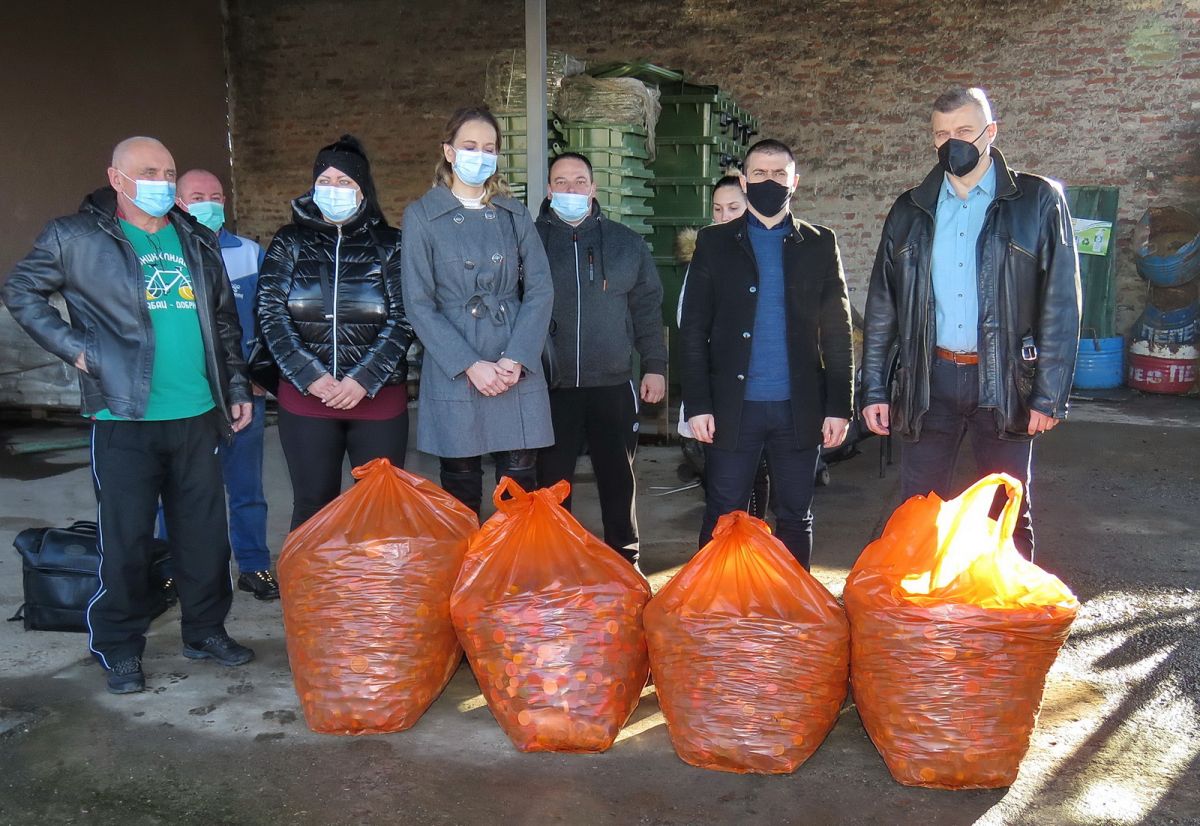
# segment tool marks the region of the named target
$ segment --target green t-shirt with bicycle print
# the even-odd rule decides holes
[[[215,406],[208,380],[204,347],[197,311],[192,278],[175,228],[169,223],[156,233],[148,233],[122,219],[120,225],[142,267],[145,284],[144,294],[154,334],[154,356],[148,404],[142,420],[159,421],[187,418],[205,413]],[[120,418],[103,409],[95,418],[111,420]]]

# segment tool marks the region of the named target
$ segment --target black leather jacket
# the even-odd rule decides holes
[[[292,202],[294,220],[280,229],[269,246],[258,282],[256,316],[264,340],[285,377],[302,393],[325,372],[337,379],[352,377],[373,397],[384,385],[403,383],[407,377],[406,353],[415,335],[405,316],[401,288],[401,234],[369,208],[340,227],[325,221],[309,193]]]
[[[979,407],[993,409],[1000,438],[1026,439],[1030,408],[1058,419],[1066,417],[1079,338],[1081,295],[1078,265],[1068,209],[1061,186],[1047,179],[1011,170],[994,146],[990,153],[996,168],[996,194],[987,211],[978,245],[979,303]],[[871,278],[866,306],[862,387],[863,406],[888,403],[892,432],[910,440],[919,439],[923,417],[929,406],[929,380],[935,344],[931,258],[937,200],[944,178],[939,166],[917,187],[899,196],[886,219]],[[898,369],[889,387],[889,366],[898,352]]]
[[[155,345],[152,324],[146,304],[142,269],[116,218],[116,192],[107,186],[86,197],[78,213],[51,221],[39,236],[32,251],[15,267],[4,286],[3,299],[13,317],[39,345],[71,365],[84,352],[88,373],[80,373],[82,412],[88,416],[106,408],[118,417],[141,419],[148,403]],[[232,292],[216,236],[183,211],[174,207],[167,216],[178,234],[193,282],[210,388],[229,432],[230,405],[251,401],[241,346],[241,331]],[[47,299],[60,291],[68,308],[70,321],[65,321]]]

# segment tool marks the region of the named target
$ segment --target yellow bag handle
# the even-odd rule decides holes
[[[939,518],[938,531],[938,547],[928,587],[935,590],[951,583],[981,557],[999,552],[1009,545],[1015,529],[1023,496],[1023,485],[1008,474],[996,473],[984,477],[972,485],[953,501],[955,507],[943,509],[951,515],[944,526]],[[985,526],[988,539],[987,547],[963,540],[965,524],[970,531],[972,526]],[[993,523],[988,516],[998,487],[1006,489],[1008,499],[999,518]]]

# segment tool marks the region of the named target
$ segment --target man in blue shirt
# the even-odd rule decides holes
[[[249,426],[235,434],[232,442],[219,447],[228,501],[230,540],[239,571],[238,588],[261,600],[279,599],[279,587],[270,569],[270,552],[267,542],[267,503],[263,488],[265,390],[253,385],[253,419]],[[211,172],[197,169],[186,172],[178,179],[178,203],[204,226],[216,233],[232,289],[242,331],[243,356],[247,357],[255,339],[254,303],[259,271],[264,257],[263,249],[253,240],[236,235],[225,228],[225,198],[221,181]]]
[[[806,569],[810,563],[812,540],[811,501],[820,447],[835,448],[845,439],[853,404],[853,365],[849,306],[837,242],[831,230],[792,218],[789,202],[799,182],[793,152],[781,141],[762,140],[749,148],[741,181],[748,203],[747,213],[733,221],[701,229],[689,271],[680,326],[684,403],[695,438],[706,445],[707,503],[699,544],[707,543],[720,515],[747,507],[762,454],[767,454],[773,488],[777,535]]]
[[[1078,341],[1081,302],[1077,261],[1065,197],[1058,183],[1009,168],[994,144],[998,128],[983,90],[955,88],[935,100],[930,124],[939,161],[921,185],[900,196],[886,219],[866,302],[863,371],[864,420],[874,433],[902,436],[901,491],[904,498],[932,492],[947,500],[961,492],[951,485],[963,437],[970,436],[980,476],[1001,471],[1019,480],[1025,489],[1014,542],[1025,557],[1033,559],[1033,535],[1029,504],[1033,438],[1054,428],[1066,415]],[[894,376],[889,364],[897,358]]]

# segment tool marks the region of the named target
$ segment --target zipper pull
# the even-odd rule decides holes
[[[594,283],[594,254],[593,250],[590,246],[587,251],[588,259],[589,283]]]

